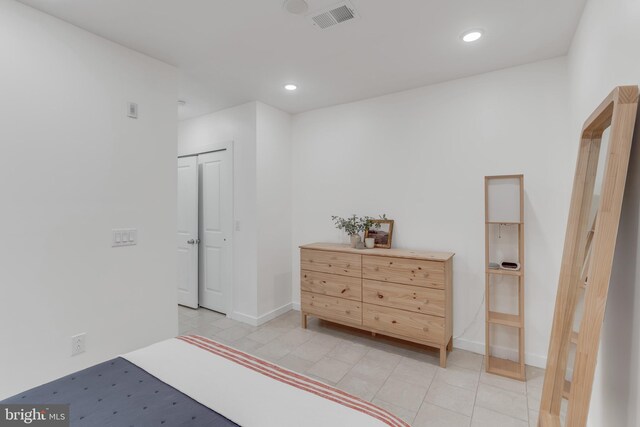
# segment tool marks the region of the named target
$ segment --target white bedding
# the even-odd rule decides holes
[[[343,426],[354,427],[409,426],[403,421],[377,406],[339,390],[204,337],[190,335],[167,340],[122,356],[159,379],[243,427],[334,427]]]

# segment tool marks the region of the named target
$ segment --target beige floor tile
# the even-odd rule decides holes
[[[243,323],[234,320],[227,317],[223,317],[212,322],[213,325],[222,329],[225,329],[240,325]]]
[[[290,348],[281,344],[281,343],[276,340],[273,341],[254,350],[252,354],[270,361],[277,361],[290,353]]]
[[[482,367],[483,359],[483,355],[478,354],[463,350],[455,349],[448,354],[447,361],[447,366],[454,365],[467,369],[479,371]]]
[[[261,343],[266,344],[272,341],[276,338],[282,335],[287,331],[283,329],[275,327],[265,326],[267,327],[262,327],[248,335],[248,338]]]
[[[529,411],[529,427],[538,427],[539,408],[531,408],[530,406]]]
[[[232,347],[237,349],[248,353],[252,353],[260,347],[264,345],[247,337],[244,337],[232,343]]]
[[[392,404],[396,405],[414,412],[418,411],[427,392],[428,388],[427,386],[420,386],[391,378],[389,378],[378,392],[375,397],[376,398]]]
[[[471,390],[475,392],[478,385],[480,375],[480,371],[470,370],[454,365],[450,365],[445,369],[441,368],[437,368],[437,373],[434,381],[441,382],[451,385]]]
[[[281,366],[295,372],[303,374],[312,366],[315,363],[310,361],[288,354],[280,359],[276,362]]]
[[[226,317],[223,313],[219,313],[202,307],[197,310],[198,316],[207,319],[211,320],[215,320],[220,319]]]
[[[178,306],[178,312],[180,316],[186,316],[194,318],[199,316],[200,315],[199,310],[193,309],[186,307],[182,306]]]
[[[178,331],[179,335],[187,335],[192,333],[196,330],[195,326],[191,325],[187,323],[182,323],[179,325],[179,329]]]
[[[405,357],[402,357],[391,374],[391,378],[426,387],[429,387],[436,373],[438,368],[430,363],[420,361]]]
[[[469,427],[472,418],[426,402],[424,402],[412,424],[413,427]]]
[[[325,357],[309,368],[306,372],[308,374],[325,379],[333,383],[338,383],[352,367],[351,364],[338,360]]]
[[[393,371],[396,365],[391,365],[371,359],[365,355],[359,362],[354,365],[350,372],[353,374],[377,383],[379,382],[384,383]]]
[[[354,364],[358,362],[370,349],[364,345],[354,342],[344,341],[340,341],[336,346],[327,356],[348,363]]]
[[[294,348],[303,344],[311,339],[315,334],[315,332],[304,329],[299,328],[297,329],[293,329],[278,337],[278,340],[283,343],[291,346]]]
[[[528,410],[527,397],[521,394],[508,391],[492,386],[485,384],[480,384],[477,391],[476,405],[484,408],[526,421],[528,421]]]
[[[475,392],[471,390],[450,385],[443,382],[434,381],[430,387],[426,397],[426,402],[454,411],[469,417],[472,415],[473,411],[475,396]]]
[[[323,344],[318,342],[313,342],[310,340],[295,348],[292,352],[293,355],[313,362],[317,362],[327,355],[337,344],[337,342],[332,346]]]
[[[525,381],[519,381],[488,373],[486,371],[482,371],[480,375],[480,382],[486,384],[490,385],[510,391],[522,394],[527,394],[527,389]]]
[[[251,329],[246,327],[242,325],[236,325],[229,328],[223,329],[216,333],[215,336],[229,342],[233,342],[245,337],[251,333]]]
[[[338,388],[365,400],[371,401],[382,386],[386,380],[378,380],[364,377],[348,372],[337,385]]]
[[[179,335],[202,335],[202,334],[199,330],[195,329],[188,329],[184,331],[179,331]]]
[[[308,343],[315,344],[319,344],[328,347],[332,349],[342,341],[341,339],[334,336],[323,333],[315,333]]]
[[[475,406],[471,426],[472,427],[529,427],[528,422],[515,418],[481,407]]]
[[[384,401],[374,397],[372,403],[398,417],[410,425],[413,421],[416,415],[416,411],[412,411],[407,409]]]
[[[528,392],[538,392],[539,395],[541,395],[544,381],[544,370],[540,368],[528,366],[526,368],[526,384]]]
[[[214,338],[218,335],[217,334],[224,330],[213,325],[209,324],[208,325],[200,327],[197,328],[197,332],[196,334],[210,338]]]
[[[365,356],[368,359],[378,362],[390,365],[396,366],[401,360],[402,356],[390,352],[382,349],[375,348],[368,351]]]

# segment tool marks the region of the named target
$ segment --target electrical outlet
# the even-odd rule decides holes
[[[72,343],[72,350],[71,355],[74,356],[79,354],[85,352],[86,337],[86,333],[82,333],[71,337]]]

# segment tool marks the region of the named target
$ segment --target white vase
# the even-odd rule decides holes
[[[352,248],[356,248],[357,244],[361,240],[359,235],[351,235],[350,238],[351,246]]]
[[[375,239],[373,238],[365,238],[365,244],[366,248],[371,249],[375,247]]]

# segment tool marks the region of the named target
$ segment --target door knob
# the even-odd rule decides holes
[[[193,239],[189,239],[187,242],[188,244],[193,245],[197,242]]]

